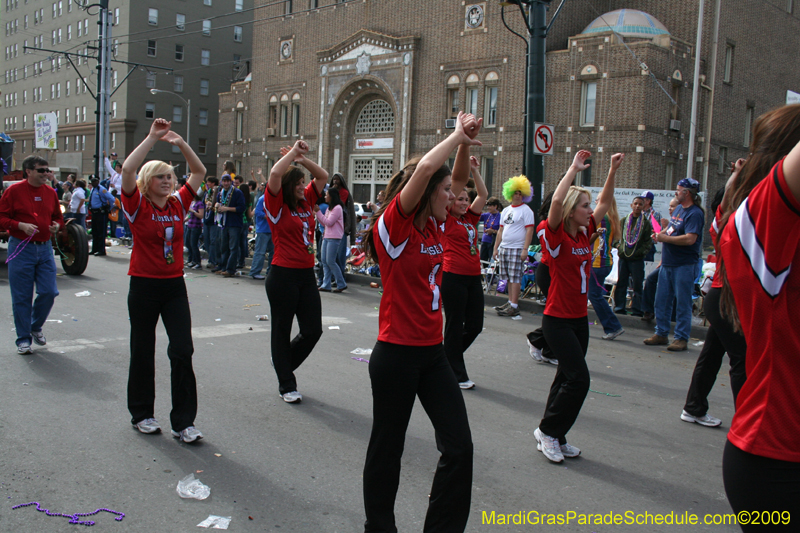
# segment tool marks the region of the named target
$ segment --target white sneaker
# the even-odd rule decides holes
[[[36,332],[31,331],[31,335],[34,343],[38,345],[42,346],[46,345],[46,339],[42,331]]]
[[[542,363],[546,363],[551,364],[557,367],[559,363],[557,359],[545,357],[546,356],[542,356]]]
[[[621,328],[619,330],[606,334],[601,337],[604,340],[613,340],[617,337],[625,333],[625,329]]]
[[[537,441],[537,450],[541,451],[550,461],[557,463],[563,462],[564,458],[558,439],[543,434],[538,426],[534,432],[534,436]]]
[[[716,418],[711,416],[707,414],[701,417],[694,416],[684,410],[680,416],[681,420],[692,423],[697,423],[703,426],[710,427],[717,427],[721,425],[721,419]]]
[[[155,418],[147,418],[135,424],[134,423],[134,427],[143,433],[148,434],[159,433],[161,430],[161,426]]]
[[[560,445],[560,447],[562,454],[565,458],[574,458],[580,456],[581,452],[580,449],[567,443],[567,444]],[[537,450],[541,452],[541,444],[537,442]]]
[[[529,349],[530,355],[535,361],[539,362],[543,362],[542,351],[531,344],[530,340],[526,340],[527,344],[529,345]]]
[[[302,401],[302,395],[297,391],[291,391],[280,395],[286,403],[294,403]]]
[[[25,342],[21,342],[17,347],[18,353],[20,355],[26,355],[34,353],[32,352],[30,343]]]
[[[199,430],[193,426],[190,426],[177,433],[174,429],[171,432],[174,438],[178,438],[185,443],[189,443],[194,442],[203,438],[203,434]]]
[[[462,389],[466,390],[475,388],[475,383],[471,380],[467,380],[467,381],[459,383],[459,387]]]

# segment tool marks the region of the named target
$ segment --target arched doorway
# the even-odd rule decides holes
[[[351,187],[355,202],[364,203],[375,199],[378,191],[385,188],[394,171],[395,114],[391,104],[376,94],[365,99],[353,122],[351,142],[349,148],[348,166]]]

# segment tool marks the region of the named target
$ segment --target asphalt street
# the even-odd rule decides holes
[[[59,296],[44,330],[48,343],[29,356],[17,356],[6,265],[0,267],[0,468],[0,531],[28,532],[77,531],[68,519],[13,506],[34,501],[53,512],[71,514],[106,508],[126,514],[120,523],[105,511],[88,519],[97,521],[94,531],[198,531],[197,524],[210,515],[231,516],[230,531],[363,532],[362,470],[371,427],[371,392],[367,366],[352,350],[372,348],[377,336],[381,291],[353,282],[344,294],[322,294],[324,335],[305,364],[296,373],[303,403],[287,405],[279,398],[276,378],[270,363],[270,321],[258,321],[256,315],[271,315],[263,284],[246,278],[224,279],[204,271],[189,271],[185,277],[191,303],[199,409],[196,425],[206,436],[198,445],[181,444],[168,433],[144,436],[132,428],[126,402],[130,331],[127,310],[129,249],[113,246],[104,258],[91,258],[84,276],[65,276],[59,266]],[[519,321],[499,317],[487,306],[484,331],[467,353],[467,368],[478,387],[464,392],[475,447],[472,509],[467,531],[553,531],[588,532],[635,531],[739,531],[737,526],[580,525],[575,517],[568,525],[497,524],[500,514],[537,518],[537,513],[698,514],[730,513],[721,478],[721,455],[734,409],[725,365],[710,396],[711,414],[723,419],[722,428],[710,429],[679,420],[699,345],[677,354],[641,344],[651,330],[630,330],[613,342],[601,341],[602,327],[593,324],[587,358],[592,376],[591,390],[568,441],[582,449],[582,456],[556,466],[537,453],[533,432],[541,418],[555,367],[532,361],[523,335],[540,324],[541,316],[526,311]],[[396,513],[399,531],[421,531],[437,456],[433,427],[418,403],[408,428]],[[166,333],[159,324],[156,364],[156,418],[169,430],[170,391]],[[204,501],[179,498],[176,483],[191,472],[212,490]]]

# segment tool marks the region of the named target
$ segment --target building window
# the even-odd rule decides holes
[[[175,75],[174,78],[173,90],[176,92],[183,92],[184,81],[184,77],[181,75]]]
[[[395,119],[393,111],[389,103],[380,99],[375,99],[366,104],[360,113],[356,122],[355,131],[356,134],[370,134],[393,133],[395,128]]]
[[[115,25],[119,25],[120,21],[120,9],[115,7],[114,11],[113,24]]]
[[[146,88],[155,88],[156,86],[156,74],[153,72],[148,71],[146,74]]]
[[[155,104],[153,103],[146,103],[145,108],[145,117],[149,119],[154,119],[155,117]]]
[[[493,177],[494,159],[489,157],[484,157],[480,170],[483,180],[489,192],[490,197],[492,195]]]
[[[85,135],[81,135],[81,148],[80,150],[82,151],[86,149],[86,137]]]
[[[734,57],[734,50],[735,46],[729,42],[726,46],[725,55],[725,59],[723,81],[726,83],[732,83],[732,73]]]
[[[82,106],[82,122],[86,122],[86,106]]]
[[[183,61],[184,59],[184,45],[180,44],[176,44],[175,47],[175,60],[178,61]]]
[[[114,149],[116,148],[116,133],[111,133],[111,148]]]
[[[209,6],[213,5],[212,4],[212,0],[203,0],[204,5]]]
[[[495,126],[497,123],[497,105],[498,87],[487,87],[485,91],[484,121],[484,125],[488,127]]]
[[[199,124],[203,126],[207,125],[208,123],[208,110],[206,109],[200,109],[198,114],[199,120]]]
[[[60,98],[61,96],[61,84],[59,81],[56,85],[56,98]]]
[[[112,85],[113,87],[117,87],[118,81],[118,71],[114,70],[112,76]]]
[[[234,26],[234,41],[237,42],[242,42],[242,32],[243,30],[241,26]]]
[[[184,14],[176,14],[176,26],[177,30],[182,31],[186,30],[185,29],[185,18],[186,18]]]
[[[205,66],[209,66],[210,64],[210,50],[204,49],[202,50],[201,51],[201,65]]]
[[[722,174],[726,172],[728,153],[728,147],[719,147],[718,169],[718,173]]]
[[[173,106],[173,115],[172,122],[177,123],[181,123],[182,121],[182,106],[176,105],[177,106]]]
[[[112,102],[112,105],[111,118],[116,118],[117,116],[117,102]]]
[[[276,129],[278,124],[278,116],[277,105],[270,105],[269,109],[268,120],[268,128]]]
[[[202,21],[202,34],[206,36],[210,36],[211,32],[211,21],[207,19]]]
[[[157,49],[155,40],[148,40],[147,43],[147,56],[152,57],[156,57],[156,51]]]
[[[148,23],[151,25],[157,25],[158,23],[158,9],[150,8],[148,10]]]
[[[199,138],[198,141],[198,154],[201,155],[205,155],[207,151],[207,139],[203,138]]]
[[[667,190],[675,190],[674,179],[674,166],[675,166],[674,162],[666,162],[664,189]]]
[[[240,12],[243,11],[243,0],[235,0],[235,10],[236,12]]]
[[[299,103],[292,103],[292,136],[298,136],[299,134],[300,106]]]
[[[236,128],[236,140],[239,141],[243,140],[243,124],[244,116],[243,111],[237,109],[235,118],[236,122],[235,126]]]
[[[595,122],[596,101],[597,95],[597,82],[584,82],[582,86],[580,126],[593,126]]]
[[[477,115],[478,101],[478,88],[466,88],[466,100],[465,104],[466,106],[465,112],[470,114]]]
[[[284,13],[286,15],[292,14],[293,10],[293,4],[292,0],[285,0],[285,4]]]
[[[286,105],[281,105],[280,112],[280,136],[284,137],[288,136],[288,109]]]
[[[200,82],[200,95],[204,96],[208,96],[209,94],[209,80],[207,79],[201,79]]]
[[[748,105],[746,109],[745,122],[745,127],[743,145],[749,147],[751,139],[752,128],[753,124],[754,116],[754,107]]]
[[[71,109],[67,108],[65,110],[65,123],[68,124],[70,123],[70,110]]]
[[[793,12],[793,0],[786,0],[786,9],[787,13],[792,14]]]
[[[70,23],[67,28],[67,40],[71,40],[72,38],[72,26]]]
[[[64,149],[65,151],[69,151],[70,136],[65,136],[64,141]],[[25,147],[24,145],[25,141],[23,139],[23,154],[24,152]]]

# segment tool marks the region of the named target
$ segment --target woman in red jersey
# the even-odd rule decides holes
[[[365,240],[366,253],[379,262],[384,288],[379,317],[380,331],[369,365],[373,399],[373,425],[363,474],[366,517],[365,532],[396,532],[394,507],[406,430],[417,395],[436,430],[437,447],[442,453],[431,490],[424,531],[464,531],[469,514],[472,477],[472,440],[464,401],[455,376],[447,360],[442,343],[441,284],[443,251],[441,225],[447,219],[447,207],[455,199],[451,189],[451,172],[444,162],[459,145],[481,145],[475,138],[482,122],[459,112],[456,130],[421,159],[414,159],[392,177],[386,189],[386,201],[374,216]]]
[[[723,457],[723,476],[726,493],[744,531],[754,531],[789,523],[800,515],[800,394],[796,378],[800,373],[800,330],[797,326],[797,303],[800,292],[800,104],[784,106],[760,116],[755,122],[749,157],[737,179],[724,196],[725,209],[721,218],[719,247],[722,259],[718,275],[722,277],[721,313],[743,332],[746,342],[746,380],[739,393]]]
[[[444,349],[450,364],[462,389],[472,389],[476,385],[469,379],[464,360],[464,353],[481,332],[483,328],[484,298],[480,272],[480,260],[477,237],[477,227],[481,212],[488,197],[488,191],[480,176],[478,158],[469,156],[469,146],[460,145],[454,164],[452,180],[452,190],[457,196],[451,205],[444,226],[444,255],[442,285],[442,297],[446,318],[444,338]],[[471,172],[478,194],[470,205],[468,192],[464,188]]]
[[[184,139],[170,129],[171,123],[163,119],[157,119],[152,123],[148,136],[125,160],[122,170],[122,205],[136,244],[132,251],[128,274],[131,276],[128,303],[131,331],[131,354],[128,385],[128,406],[134,426],[143,433],[157,433],[162,429],[154,417],[156,325],[160,316],[169,338],[167,353],[171,364],[172,411],[170,415],[172,435],[184,442],[192,442],[204,436],[194,427],[197,405],[196,381],[192,366],[193,345],[191,331],[191,315],[183,273],[183,221],[205,175],[205,167]],[[161,161],[150,161],[139,168],[151,149],[160,140],[178,147],[186,159],[191,175],[180,191],[175,191],[177,180],[172,166]]]
[[[274,164],[269,176],[267,190],[264,195],[265,209],[270,226],[275,247],[271,268],[266,280],[266,290],[272,314],[271,348],[273,365],[279,381],[279,394],[287,404],[302,401],[302,395],[298,392],[294,371],[304,362],[322,335],[322,319],[321,302],[313,269],[315,262],[314,238],[315,220],[313,207],[321,196],[328,179],[328,172],[304,156],[310,149],[305,141],[297,141],[292,148],[281,149],[282,158]],[[300,332],[291,340],[292,323],[296,315]],[[306,185],[306,174],[292,162],[304,166],[314,179]]]
[[[546,240],[550,251],[550,269],[551,283],[542,322],[544,336],[559,363],[550,391],[543,418],[534,433],[538,449],[552,462],[562,462],[565,457],[576,457],[581,454],[579,449],[567,443],[566,435],[576,420],[589,389],[590,377],[585,359],[589,338],[587,315],[587,297],[593,251],[588,239],[607,212],[614,195],[615,174],[624,158],[624,154],[613,154],[608,176],[594,212],[591,207],[591,193],[586,189],[571,185],[577,173],[589,167],[585,161],[591,154],[584,149],[577,153],[571,166],[554,192],[545,229]]]

